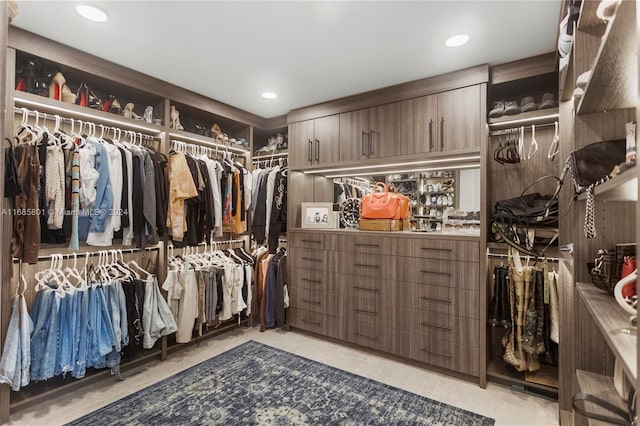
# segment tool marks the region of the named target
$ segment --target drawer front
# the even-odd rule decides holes
[[[324,292],[327,293],[339,293],[338,282],[338,274],[334,272],[321,271],[308,269],[296,268],[290,268],[289,286],[290,288],[294,287]]]
[[[456,278],[457,274],[456,268],[458,262],[414,258],[408,257],[395,257],[393,265],[394,271],[393,277],[399,281],[418,283],[429,285],[458,287]]]
[[[395,297],[394,302],[398,309],[404,307],[470,318],[479,318],[479,292],[475,291],[445,287],[423,285],[414,283],[400,282],[395,282]]]
[[[339,245],[338,250],[354,253],[379,254],[388,255],[392,253],[392,239],[383,237],[358,235],[351,234],[349,235],[339,235]]]
[[[436,312],[402,308],[396,312],[396,324],[399,331],[417,335],[432,337],[438,339],[470,346],[478,348],[480,346],[479,335],[480,328],[479,319],[468,318],[438,313]]]
[[[356,284],[350,287],[349,302],[347,309],[347,315],[350,320],[383,326],[389,328],[393,328],[393,324],[395,315],[393,306],[385,302],[380,291],[366,287],[362,287]]]
[[[412,244],[409,251],[409,256],[427,259],[446,260],[454,260],[470,262],[479,262],[479,242],[475,241],[462,241],[441,239],[422,238],[424,239],[412,239]]]
[[[337,250],[337,242],[338,236],[334,234],[311,233],[297,232],[290,232],[288,235],[288,243],[290,247],[315,249],[324,250]]]
[[[312,270],[325,271],[337,271],[337,252],[333,251],[327,251],[319,249],[297,248],[292,251],[292,266],[294,267]]]
[[[289,325],[319,334],[342,340],[346,339],[347,333],[347,324],[345,320],[341,318],[333,317],[318,313],[292,307],[287,311],[289,316],[288,321]]]
[[[341,297],[337,294],[329,294],[323,292],[293,287],[289,290],[290,306],[310,311],[336,317],[345,317],[345,298]]]
[[[339,260],[339,272],[342,274],[348,274],[381,279],[382,278],[390,278],[391,275],[390,270],[391,261],[390,257],[386,255],[355,253],[341,253],[341,256]]]
[[[387,352],[395,353],[396,349],[396,344],[395,331],[391,330],[391,329],[373,324],[350,320],[348,323],[348,341],[359,345]]]
[[[430,337],[417,335],[411,335],[411,354],[410,358],[433,365],[474,376],[479,376],[479,349]]]

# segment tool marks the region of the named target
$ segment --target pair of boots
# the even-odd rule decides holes
[[[498,327],[510,328],[512,323],[512,316],[510,311],[509,298],[509,268],[505,266],[496,266],[493,273],[494,279],[494,290],[493,297],[490,303],[489,310],[489,323],[491,326]]]

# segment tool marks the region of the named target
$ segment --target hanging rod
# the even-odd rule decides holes
[[[511,120],[497,121],[499,122],[489,123],[489,128],[499,128],[504,126],[521,125],[529,125],[538,123],[545,124],[552,120],[558,120],[560,114],[556,112],[557,113],[553,113],[545,115],[541,115],[525,118],[515,118]]]
[[[43,117],[44,121],[48,120],[55,121],[60,120],[61,123],[68,123],[74,126],[77,122],[80,126],[80,133],[85,125],[88,127],[93,129],[100,128],[101,132],[107,132],[107,134],[111,131],[114,135],[123,133],[127,136],[156,141],[161,141],[161,138],[139,132],[135,132],[131,130],[123,130],[114,126],[106,126],[102,124],[96,124],[91,121],[65,117],[55,114],[51,114],[25,108],[14,107],[14,114],[26,114],[34,117],[37,119]]]
[[[53,258],[53,256],[61,256],[65,259],[67,258],[87,256],[91,257],[100,255],[101,252],[114,250],[120,253],[126,254],[133,253],[140,253],[146,251],[151,251],[160,250],[161,246],[154,246],[150,247],[141,248],[119,249],[102,250],[92,251],[78,252],[68,253],[55,253],[50,255],[46,255],[38,256],[37,261],[45,260],[49,260]],[[13,263],[20,263],[21,259],[13,257]]]
[[[200,138],[195,135],[191,136],[182,131],[177,132],[173,131],[169,133],[169,136],[190,141],[191,142],[200,145],[211,147],[217,147],[224,150],[234,152],[238,154],[245,155],[249,154],[248,150],[214,142],[207,139],[211,139],[204,136]]]
[[[223,156],[227,154],[233,157],[239,158],[241,156],[237,153],[228,151],[225,149],[219,149],[219,146],[214,147],[194,144],[187,142],[175,140],[171,140],[171,148],[176,151],[198,155],[201,153],[208,155]]]
[[[536,259],[540,261],[546,260],[550,262],[554,262],[555,263],[560,262],[560,258],[546,257],[537,257]],[[507,258],[511,256],[504,254],[491,253],[487,253],[488,258],[489,257],[498,258]],[[533,258],[532,256],[521,255],[521,257],[524,256],[524,257]]]
[[[491,136],[496,136],[509,134],[518,133],[523,126],[526,131],[531,131],[533,125],[537,129],[549,127],[555,127],[555,121],[554,123],[536,124],[532,124],[516,127],[498,130],[490,131],[489,134]]]
[[[288,157],[288,152],[283,152],[285,153],[278,153],[276,154],[255,156],[252,160],[255,161],[268,160],[274,158]]]

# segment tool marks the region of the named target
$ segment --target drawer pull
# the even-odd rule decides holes
[[[354,308],[354,312],[364,313],[371,314],[376,314],[379,312],[375,311],[366,310],[358,309]]]
[[[356,331],[354,334],[360,337],[368,338],[369,339],[376,340],[379,338],[376,336],[370,336],[363,334],[360,333]]]
[[[353,288],[358,290],[367,291],[375,292],[379,292],[379,289],[366,288],[364,287],[354,286]]]
[[[452,355],[448,354],[443,354],[436,352],[431,351],[424,349],[419,349],[423,352],[433,355],[439,356],[445,358],[452,358]]]
[[[354,266],[361,267],[365,267],[378,269],[380,267],[377,265],[364,264],[358,263],[354,263]]]
[[[380,245],[376,244],[357,243],[356,243],[354,243],[355,246],[368,247],[380,248]]]
[[[421,247],[421,250],[430,251],[437,251],[446,252],[450,252],[454,251],[452,249],[438,248]]]
[[[440,299],[436,298],[432,298],[424,296],[421,296],[422,301],[423,300],[432,301],[449,304],[451,304],[453,303],[449,300]]]
[[[424,274],[431,274],[447,276],[451,276],[451,273],[441,272],[425,270],[421,270],[420,272]]]
[[[453,328],[442,326],[441,326],[425,322],[421,322],[421,325],[424,327],[436,328],[448,331],[451,331],[452,329]]]
[[[301,299],[303,303],[304,302],[312,304],[321,305],[321,302],[317,301],[310,300],[306,299],[302,298],[304,299]]]
[[[319,326],[320,324],[321,326],[321,322],[317,321],[313,321],[303,318],[302,320],[303,322]]]
[[[323,242],[320,240],[313,240],[303,239],[300,241],[310,243],[320,244]]]
[[[304,260],[318,262],[322,262],[322,260],[320,259],[311,258],[305,257],[301,257],[302,260]]]
[[[320,284],[322,282],[319,280],[315,280],[304,278],[300,279],[303,281],[314,283]]]

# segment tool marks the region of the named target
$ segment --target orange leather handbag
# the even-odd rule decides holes
[[[389,188],[385,183],[378,182],[374,187],[374,192],[363,196],[361,204],[361,218],[366,219],[409,219],[409,198],[396,192],[389,192]],[[394,191],[396,187],[392,187]]]

